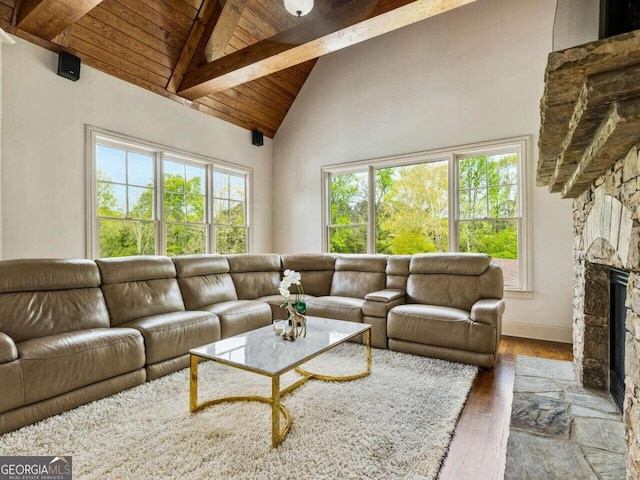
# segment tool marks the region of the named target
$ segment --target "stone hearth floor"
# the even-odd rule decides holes
[[[581,388],[576,382],[572,362],[553,360],[518,355],[517,359],[505,479],[510,480],[565,480],[570,479],[618,480],[626,478],[624,429],[621,415],[607,392]]]

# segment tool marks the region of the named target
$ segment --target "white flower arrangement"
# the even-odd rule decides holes
[[[301,281],[301,274],[295,270],[285,269],[283,278],[280,283],[279,288],[279,293],[284,297],[285,303],[281,306],[285,307],[290,304],[294,305],[299,304],[304,302],[304,292]],[[292,302],[290,288],[293,285],[297,286],[296,287],[295,301]]]

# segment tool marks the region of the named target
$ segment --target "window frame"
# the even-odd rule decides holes
[[[213,165],[211,169],[210,182],[210,214],[209,227],[211,231],[210,235],[211,241],[211,246],[216,246],[216,236],[215,238],[216,227],[231,228],[242,228],[242,226],[230,224],[221,224],[215,222],[215,200],[224,200],[230,203],[231,201],[240,202],[239,200],[232,200],[230,196],[227,198],[216,197],[214,189],[215,177],[215,172],[231,175],[243,175],[238,169],[230,168],[227,166]],[[248,204],[249,200],[248,193],[248,183],[249,179],[247,175],[244,175],[245,191],[245,199],[242,201],[245,205],[245,221],[244,226],[246,243],[248,243],[249,234],[248,213]],[[246,249],[248,252],[248,244]]]
[[[376,222],[375,201],[375,171],[382,168],[408,166],[424,163],[448,161],[448,198],[449,252],[459,252],[459,230],[461,221],[459,210],[459,198],[460,190],[458,172],[459,159],[482,155],[488,155],[514,152],[518,154],[518,240],[518,264],[519,286],[504,285],[507,296],[514,298],[533,299],[532,270],[532,254],[531,223],[532,213],[529,183],[532,153],[532,135],[509,138],[426,151],[325,166],[321,167],[322,191],[322,229],[323,233],[322,246],[324,252],[329,252],[330,180],[331,176],[365,171],[369,172],[369,190],[368,194],[369,220],[367,224],[367,253],[375,253]]]
[[[99,234],[99,220],[107,217],[99,217],[97,213],[97,146],[101,145],[154,156],[154,210],[153,219],[148,221],[154,224],[156,229],[155,255],[166,255],[167,239],[167,225],[183,223],[164,220],[164,161],[166,160],[205,168],[205,224],[207,232],[206,239],[206,253],[215,252],[215,229],[213,223],[213,169],[220,169],[244,176],[245,182],[245,252],[252,252],[253,240],[252,215],[253,209],[253,169],[248,167],[201,155],[149,141],[144,140],[90,125],[86,125],[86,149],[85,156],[87,160],[86,171],[86,238],[85,257],[91,259],[100,257]],[[188,223],[184,225],[204,225],[201,223]],[[116,220],[127,220],[125,217]]]
[[[335,170],[328,171],[326,174],[325,184],[326,196],[326,202],[324,198],[322,204],[323,209],[322,216],[324,220],[323,237],[323,251],[328,252],[328,247],[331,227],[346,227],[355,228],[363,225],[367,228],[366,241],[367,252],[371,250],[371,243],[375,243],[375,236],[371,234],[370,222],[372,217],[371,194],[371,189],[372,173],[370,168],[352,168],[346,167]],[[346,174],[359,174],[364,172],[367,176],[367,180],[369,187],[367,193],[368,208],[367,213],[367,222],[363,224],[331,224],[330,196],[331,184],[331,177]]]

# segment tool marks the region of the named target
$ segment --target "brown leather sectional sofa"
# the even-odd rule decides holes
[[[278,286],[285,268],[300,271],[307,298],[307,314],[372,324],[372,346],[490,367],[495,363],[501,330],[501,319],[504,309],[502,272],[483,254],[430,254],[407,256],[304,254],[248,254],[244,255],[199,255],[176,257],[132,257],[91,260],[56,260],[40,259],[0,261],[0,434],[189,366],[188,352],[191,348],[270,324],[274,318],[284,318]]]

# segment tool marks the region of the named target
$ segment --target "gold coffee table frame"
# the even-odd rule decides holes
[[[350,381],[368,376],[371,371],[371,326],[367,330],[344,338],[341,342],[331,345],[319,351],[313,355],[299,362],[293,364],[283,372],[273,375],[218,358],[203,357],[190,352],[190,412],[192,413],[213,405],[224,403],[248,401],[255,401],[271,405],[272,425],[272,440],[271,445],[273,449],[281,444],[286,437],[291,427],[291,415],[287,409],[281,402],[281,398],[304,384],[311,379],[315,379],[323,381]],[[198,365],[200,357],[237,368],[266,376],[271,378],[271,397],[248,395],[222,397],[205,401],[198,403]],[[360,334],[364,335],[366,350],[366,371],[346,376],[334,376],[318,374],[304,370],[299,366]],[[304,377],[281,390],[280,385],[280,376],[294,369]],[[284,416],[285,424],[283,428],[280,427],[280,412]],[[305,341],[301,339],[297,341]]]

